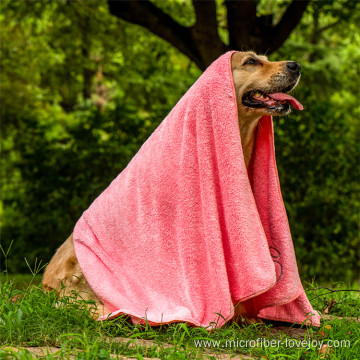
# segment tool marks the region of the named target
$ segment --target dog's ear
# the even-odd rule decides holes
[[[241,52],[236,52],[232,54],[231,59],[231,64],[232,70],[233,70],[240,67],[243,59],[246,54],[247,53]]]

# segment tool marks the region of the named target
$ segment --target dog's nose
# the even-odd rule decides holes
[[[293,61],[291,62],[287,62],[286,66],[288,70],[294,73],[299,73],[301,69],[301,65],[298,63]]]

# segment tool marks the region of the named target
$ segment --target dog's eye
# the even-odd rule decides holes
[[[247,60],[243,65],[255,65],[259,64],[259,61],[258,60],[254,58],[251,58]]]

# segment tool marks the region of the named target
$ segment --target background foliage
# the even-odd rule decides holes
[[[1,117],[2,121],[1,182],[2,191],[1,212],[1,242],[4,249],[14,240],[8,263],[10,272],[22,272],[26,269],[25,256],[31,264],[36,258],[49,261],[54,251],[71,232],[78,217],[125,166],[154,129],[201,73],[192,62],[168,44],[141,27],[123,22],[110,15],[105,1],[39,1],[35,2],[2,0],[1,5]],[[325,2],[311,2],[300,24],[280,49],[271,56],[272,60],[287,59],[301,61],[303,76],[295,94],[305,107],[303,112],[295,112],[288,117],[274,120],[279,174],[302,277],[307,279],[352,281],[359,278],[359,174],[359,65],[360,61],[359,8],[347,8],[347,2],[336,0]],[[158,3],[185,25],[193,20],[191,3],[180,1]],[[281,14],[287,1],[261,0],[258,12]],[[226,41],[226,31],[220,26],[219,33]],[[224,10],[219,3],[219,18]]]

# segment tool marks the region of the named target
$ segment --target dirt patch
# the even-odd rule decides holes
[[[334,320],[338,319],[339,320],[354,321],[360,323],[360,319],[355,317],[341,317],[333,315],[321,314],[322,319],[327,320]]]
[[[60,351],[60,349],[55,347],[10,347],[6,347],[1,350],[6,351],[10,352],[8,353],[14,352],[18,352],[18,351],[23,349],[27,350],[32,354],[36,356],[40,356],[53,355]]]
[[[34,358],[39,357],[44,357],[48,355],[61,356],[61,349],[56,347],[48,347],[44,346],[45,347],[8,347],[1,349],[4,351],[8,351],[9,354],[18,352],[18,351],[23,349],[28,350],[32,354]],[[159,345],[149,340],[134,339],[124,338],[113,338],[112,341],[120,342],[121,343],[126,344],[130,341],[129,347],[132,348],[140,347],[145,348],[150,348]],[[204,350],[204,356],[213,358],[217,360],[253,360],[260,359],[244,355],[223,354],[215,353],[211,353],[210,351]],[[114,359],[129,360],[136,360],[136,357],[130,357],[122,355],[110,354],[110,357]],[[143,360],[162,360],[158,358],[150,358],[144,357]],[[69,354],[67,358],[70,359],[75,359],[75,355]],[[170,344],[164,344],[163,347],[165,348],[174,347]]]
[[[121,344],[126,345],[130,348],[138,348],[136,347],[147,348],[160,347],[164,349],[171,348],[175,346],[168,343],[163,343],[159,344],[151,340],[137,339],[133,339],[121,337],[117,337],[115,338],[107,338],[106,340],[110,342],[116,342]],[[215,353],[207,349],[200,349],[204,357],[210,357],[214,358],[218,360],[255,360],[259,358],[253,357],[247,355],[241,354],[237,354]]]
[[[24,349],[27,350],[32,354],[34,358],[37,357],[44,357],[48,355],[53,355],[54,357],[59,356],[63,356],[62,352],[61,354],[61,349],[56,347],[49,347],[46,346],[42,347],[17,347],[19,348],[11,347],[6,347],[1,350],[8,351],[9,351],[9,355],[11,353],[17,352]],[[138,358],[134,357],[130,357],[122,355],[110,354],[110,357],[114,359],[129,360],[135,360]],[[145,357],[142,359],[147,360],[160,360],[162,359],[154,358],[149,358]],[[67,358],[70,359],[75,359],[75,355],[73,354],[69,354]]]

